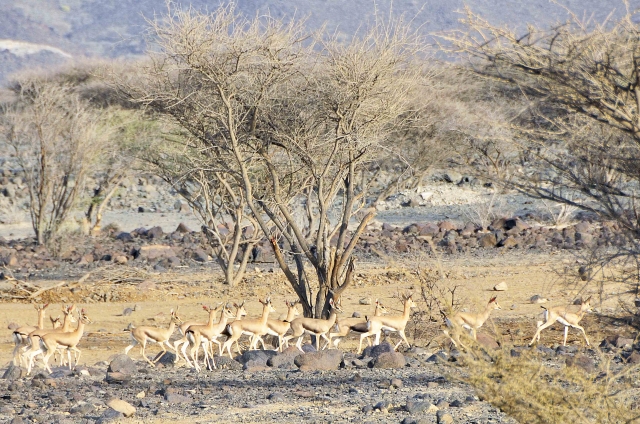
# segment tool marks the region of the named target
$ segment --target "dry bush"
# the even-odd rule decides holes
[[[519,356],[512,356],[508,350],[488,352],[475,346],[461,356],[459,363],[466,375],[461,379],[476,389],[477,395],[522,423],[624,423],[636,422],[640,418],[640,414],[634,404],[637,400],[639,370],[638,366],[612,364],[611,360],[601,354],[594,373],[589,373],[577,366],[550,366],[545,364],[542,357],[533,350],[522,350]]]
[[[449,277],[449,272],[445,271],[440,267],[419,266],[415,273],[419,284],[421,301],[419,308],[413,314],[408,326],[414,340],[420,340],[425,347],[434,344],[444,347],[448,340],[442,331],[444,317],[449,316],[459,309],[463,301],[456,293],[459,286],[450,284],[446,281]]]

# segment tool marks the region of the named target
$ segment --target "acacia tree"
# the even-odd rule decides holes
[[[265,17],[247,20],[236,14],[232,7],[222,7],[208,15],[192,11],[171,10],[161,21],[150,22],[157,49],[150,54],[150,61],[140,69],[138,80],[118,81],[120,89],[130,98],[145,105],[180,128],[180,136],[172,140],[174,156],[157,159],[155,164],[164,169],[180,164],[182,171],[170,173],[174,182],[195,188],[205,203],[225,212],[208,216],[217,228],[223,216],[233,222],[235,236],[248,219],[269,238],[276,258],[301,302],[306,316],[320,316],[326,312],[329,290],[335,298],[350,285],[353,270],[352,253],[359,236],[373,216],[373,211],[357,219],[356,212],[364,206],[369,182],[358,184],[356,176],[384,147],[392,128],[409,109],[406,95],[423,75],[413,61],[423,47],[418,37],[402,25],[375,25],[369,33],[346,44],[305,33],[301,23],[281,21]],[[306,275],[310,266],[316,275]]]
[[[607,220],[615,221],[627,239],[617,252],[599,257],[605,263],[617,257],[632,262],[636,292],[639,279],[638,240],[640,233],[640,216],[637,203],[640,185],[640,29],[631,14],[600,24],[582,21],[574,15],[566,22],[547,29],[530,25],[522,35],[507,28],[495,26],[467,9],[466,30],[444,35],[453,50],[467,59],[470,69],[478,75],[494,79],[518,89],[530,104],[527,110],[514,118],[512,128],[516,133],[514,141],[520,152],[522,166],[508,184],[531,196],[577,207]]]
[[[18,100],[7,106],[2,116],[2,127],[5,139],[15,155],[18,163],[24,172],[29,195],[31,222],[39,244],[45,243],[56,234],[72,209],[85,186],[87,171],[108,136],[101,113],[91,109],[69,85],[49,81],[44,78],[25,78],[14,83],[13,88]]]

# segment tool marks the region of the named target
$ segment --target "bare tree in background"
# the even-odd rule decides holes
[[[640,216],[637,203],[640,187],[640,32],[633,13],[601,24],[581,21],[574,15],[566,22],[547,29],[530,26],[519,34],[512,30],[496,26],[467,10],[465,22],[466,30],[444,36],[454,50],[467,59],[470,67],[476,74],[497,80],[518,89],[529,103],[529,107],[511,122],[523,166],[513,176],[510,185],[533,197],[577,207],[603,219],[613,221],[623,235],[609,241],[621,247],[614,253],[610,252],[600,257],[603,262],[622,261],[630,273],[637,293],[640,274],[638,240],[640,233]]]
[[[107,136],[101,115],[89,107],[69,85],[53,83],[37,78],[18,81],[13,86],[17,96],[16,102],[8,106],[2,117],[3,136],[15,155],[19,165],[24,171],[29,194],[31,222],[39,244],[45,243],[59,231],[61,225],[68,216],[85,185],[88,170]]]
[[[357,178],[389,141],[393,125],[399,125],[410,110],[408,95],[424,75],[414,61],[425,45],[403,25],[377,24],[370,32],[345,44],[304,34],[301,23],[286,23],[266,16],[249,21],[239,16],[229,7],[223,7],[208,16],[192,11],[171,10],[162,20],[151,23],[157,50],[151,53],[150,62],[139,70],[138,80],[116,81],[126,97],[143,104],[181,129],[179,136],[172,139],[174,156],[157,159],[156,165],[165,169],[179,163],[183,171],[172,173],[174,183],[192,187],[186,198],[196,193],[213,209],[221,212],[208,215],[213,222],[208,228],[218,227],[228,218],[237,230],[252,221],[270,239],[275,257],[301,302],[306,316],[320,316],[326,313],[330,290],[335,298],[350,285],[353,271],[352,253],[357,240],[374,213],[356,213],[364,207],[370,182]],[[315,275],[307,275],[307,268],[312,268]]]

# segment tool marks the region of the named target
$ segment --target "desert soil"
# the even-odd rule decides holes
[[[261,309],[258,299],[270,294],[279,313],[285,312],[284,300],[293,298],[291,290],[278,272],[251,271],[242,284],[232,289],[217,283],[219,276],[209,270],[145,274],[147,281],[156,281],[155,287],[143,289],[136,283],[88,283],[81,291],[64,288],[47,292],[41,300],[53,303],[71,302],[82,299],[86,290],[116,291],[130,303],[108,302],[77,305],[85,308],[93,321],[80,344],[82,355],[76,374],[69,374],[55,367],[53,376],[38,375],[13,381],[0,379],[0,422],[9,422],[18,416],[25,422],[110,422],[121,419],[118,415],[111,417],[105,403],[111,397],[122,399],[138,407],[135,416],[125,422],[402,422],[438,422],[443,414],[449,414],[458,422],[513,422],[508,416],[476,398],[472,389],[460,381],[458,372],[445,364],[429,362],[428,358],[443,347],[446,341],[435,327],[423,331],[426,324],[420,320],[427,307],[420,299],[420,283],[414,271],[419,268],[441,267],[449,274],[443,285],[457,287],[456,296],[468,310],[480,310],[489,297],[496,294],[503,309],[494,314],[492,323],[486,323],[484,331],[508,343],[524,345],[533,332],[541,308],[529,302],[531,295],[539,294],[549,298],[551,304],[563,304],[578,294],[560,282],[564,268],[574,268],[575,259],[569,255],[532,254],[516,251],[489,257],[443,257],[440,262],[419,257],[389,259],[387,264],[360,263],[353,288],[343,295],[342,306],[346,317],[356,310],[363,315],[370,314],[373,306],[360,304],[378,299],[394,313],[402,308],[397,294],[406,291],[417,293],[418,304],[417,313],[409,325],[409,339],[419,349],[402,347],[410,366],[401,369],[385,370],[351,367],[333,371],[300,372],[297,368],[248,371],[223,369],[198,373],[186,367],[154,369],[142,361],[137,347],[130,352],[139,370],[125,386],[109,384],[104,380],[108,363],[128,345],[129,335],[124,330],[128,324],[167,326],[170,308],[178,307],[183,319],[207,319],[201,304],[245,300],[249,316],[258,316]],[[20,303],[0,304],[0,323],[33,323],[36,315],[31,305]],[[1,374],[10,365],[12,351],[11,332],[7,330],[0,340]],[[406,412],[410,402],[439,405],[439,412]],[[543,335],[543,344],[552,345],[561,341],[561,327],[557,326]],[[346,358],[354,358],[358,342],[353,337],[340,344]],[[583,342],[576,332],[570,332],[570,343],[581,347]],[[508,284],[508,291],[495,293],[492,286],[504,281]],[[600,325],[588,319],[586,327],[590,337]],[[123,308],[139,305],[131,316],[122,316]],[[401,387],[390,387],[390,379],[400,379]],[[159,347],[151,345],[147,353],[155,355]],[[50,307],[50,314],[58,314],[56,305]],[[600,308],[614,308],[612,303]],[[168,395],[179,395],[177,401]],[[52,282],[31,282],[44,285]]]

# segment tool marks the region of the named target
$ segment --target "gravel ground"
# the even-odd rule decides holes
[[[430,363],[422,359],[408,359],[411,366],[396,370],[374,369],[348,369],[302,372],[294,368],[258,372],[224,369],[196,373],[188,369],[155,369],[141,362],[135,363],[137,369],[126,384],[110,384],[105,381],[106,363],[98,363],[93,367],[77,369],[72,373],[65,368],[55,368],[52,375],[41,374],[16,380],[0,380],[0,422],[76,423],[113,422],[124,418],[106,405],[113,398],[124,400],[136,408],[134,416],[125,422],[225,422],[262,423],[266,422],[355,423],[419,422],[424,423],[445,422],[447,413],[458,423],[511,423],[516,422],[476,397],[471,389],[447,375],[453,370],[439,363]]]

